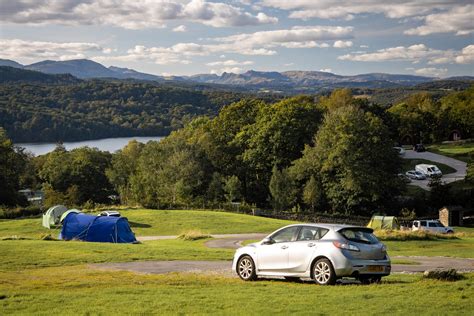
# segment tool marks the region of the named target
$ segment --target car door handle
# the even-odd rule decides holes
[[[282,247],[281,245],[281,249],[286,249],[289,247],[287,245],[283,245]]]
[[[307,246],[309,247],[313,247],[317,245],[314,243],[308,243]]]

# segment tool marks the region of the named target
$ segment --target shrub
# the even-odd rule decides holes
[[[11,219],[23,217],[34,216],[41,214],[43,212],[42,209],[36,206],[27,206],[29,207],[24,207],[8,208],[0,207],[0,219]]]
[[[429,240],[450,239],[458,239],[460,236],[460,234],[441,234],[433,233],[426,231],[409,231],[387,230],[377,230],[374,232],[378,239],[385,241],[399,241],[422,240]]]
[[[456,269],[436,269],[434,270],[428,270],[424,272],[423,277],[429,279],[435,279],[445,281],[456,281],[464,278],[463,277],[462,275],[458,274]]]
[[[178,238],[186,241],[192,241],[202,239],[210,238],[211,236],[210,234],[206,233],[204,233],[200,230],[189,230],[179,235]]]

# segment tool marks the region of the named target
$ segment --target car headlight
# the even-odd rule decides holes
[[[347,243],[342,243],[334,240],[333,245],[336,247],[340,249],[347,249],[345,250],[355,251],[359,252],[360,250],[357,246]]]

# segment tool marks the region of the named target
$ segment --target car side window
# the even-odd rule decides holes
[[[293,226],[281,230],[277,232],[273,235],[271,237],[276,243],[293,241],[297,231],[298,231],[299,227],[297,226]]]
[[[429,227],[437,227],[436,223],[432,222],[430,222],[429,225]]]
[[[427,226],[427,222],[425,221],[420,221],[420,226],[422,226],[426,227]]]
[[[318,240],[322,238],[328,231],[327,229],[317,227],[309,226],[303,226],[300,231],[298,235],[297,241],[314,240]]]
[[[415,227],[419,227],[419,226],[418,222],[414,222],[413,225]]]

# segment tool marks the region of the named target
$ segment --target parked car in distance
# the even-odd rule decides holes
[[[410,177],[404,174],[400,173],[397,176],[405,183],[411,183],[411,181]]]
[[[401,147],[393,147],[393,149],[395,149],[398,153],[400,156],[406,155],[405,154],[405,149]]]
[[[442,172],[441,171],[436,165],[424,164],[419,164],[415,166],[415,171],[417,171],[422,173],[426,176],[429,177],[438,176],[442,176]]]
[[[413,150],[417,152],[422,152],[426,151],[425,146],[424,148],[423,144],[417,144],[413,146]]]
[[[405,174],[408,178],[416,180],[425,180],[426,178],[426,176],[422,173],[419,171],[414,170],[410,170],[411,171],[407,171]]]
[[[115,217],[119,217],[122,215],[117,211],[103,211],[97,216],[108,216]]]
[[[391,262],[384,245],[374,236],[372,228],[343,225],[325,224],[297,224],[284,227],[272,233],[261,241],[237,249],[233,261],[232,268],[243,281],[255,280],[259,276],[281,276],[293,281],[302,278],[312,278],[317,284],[324,285],[335,284],[337,279],[344,277],[353,277],[364,283],[379,282],[383,276],[389,275],[391,271]]]
[[[414,220],[412,226],[412,230],[415,231],[423,230],[435,233],[454,233],[454,229],[451,227],[447,226],[447,227],[442,224],[439,220]]]

